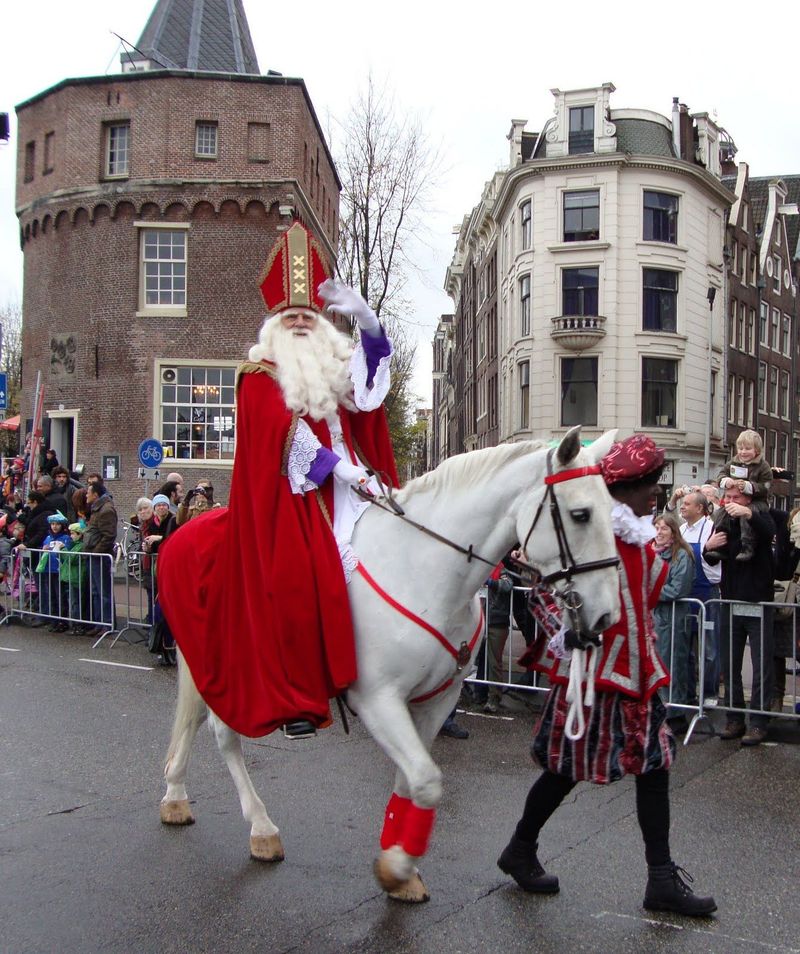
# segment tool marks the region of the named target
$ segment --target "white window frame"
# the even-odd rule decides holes
[[[237,362],[198,358],[190,359],[159,358],[154,363],[153,432],[165,447],[164,469],[167,470],[167,463],[202,464],[206,467],[232,468],[235,451],[235,385]],[[226,378],[234,383],[219,384],[220,402],[209,405],[232,411],[232,425],[225,430],[234,432],[223,441],[220,433],[220,455],[223,444],[230,445],[225,448],[226,457],[177,457],[178,444],[189,444],[190,452],[197,441],[193,432],[193,428],[215,423],[214,415],[210,421],[192,420],[194,414],[189,415],[190,420],[182,422],[165,420],[164,409],[172,407],[206,411],[209,407],[207,402],[194,402],[191,395],[196,385],[180,383],[182,369],[219,370],[221,380],[223,369],[228,371]],[[189,439],[179,441],[177,437],[178,424],[189,427]],[[163,386],[176,388],[175,400],[164,400]],[[164,425],[174,424],[176,430],[174,439],[165,435]],[[176,371],[175,382],[165,380],[165,372]],[[187,388],[190,392],[187,400],[183,400],[186,396],[178,388]],[[219,423],[225,423],[226,414],[218,414]],[[202,443],[205,448],[208,443],[206,430]],[[217,385],[205,383],[204,388],[212,388]],[[234,400],[222,402],[223,395]],[[174,455],[167,451],[174,444]]]
[[[531,250],[532,245],[532,199],[526,199],[520,205],[520,227],[521,251]]]
[[[123,179],[129,177],[130,163],[130,139],[131,125],[129,120],[108,123],[105,127],[104,146],[104,179]],[[123,148],[119,143],[114,143],[114,131],[125,129],[126,134]],[[115,149],[117,153],[112,161]]]
[[[680,429],[680,423],[681,373],[682,373],[681,360],[668,355],[654,354],[642,354],[639,361],[640,377],[640,400],[639,419],[643,428],[652,427],[662,427],[670,429]],[[653,423],[645,423],[644,418],[644,388],[645,384],[644,369],[644,360],[654,360],[670,362],[674,365],[676,370],[675,381],[669,383],[674,384],[675,392],[675,420],[673,424],[661,423],[657,420]]]
[[[768,382],[767,379],[767,363],[763,361],[759,361],[758,374],[757,383],[758,381],[758,412],[766,412]]]
[[[530,360],[520,361],[517,367],[518,375],[519,415],[519,430],[528,430],[530,427]],[[523,369],[525,369],[525,373],[523,376]]]
[[[134,225],[139,231],[139,309],[136,313],[138,317],[164,316],[187,317],[188,287],[188,268],[189,246],[188,237],[189,223],[136,221]],[[166,303],[147,303],[146,294],[147,263],[156,261],[173,262],[182,262],[184,267],[183,303],[172,304]],[[184,232],[184,259],[145,259],[147,232],[167,232]]]
[[[736,424],[735,415],[736,410],[735,405],[735,388],[736,376],[733,374],[729,374],[728,378],[727,399],[728,415],[727,413],[728,422],[732,424]]]
[[[204,159],[218,159],[219,139],[218,121],[214,120],[197,120],[195,124],[195,143],[194,150],[195,158]],[[213,151],[210,147],[210,143],[206,134],[207,130],[213,130]]]
[[[790,408],[791,404],[790,397],[790,376],[789,371],[781,369],[779,372],[779,391],[778,395],[779,403],[778,408],[780,417],[789,420]]]
[[[529,272],[519,277],[518,287],[519,291],[520,317],[520,337],[529,337],[531,333],[531,276]],[[527,293],[523,290],[527,287]]]

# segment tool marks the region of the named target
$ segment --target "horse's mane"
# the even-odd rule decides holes
[[[434,470],[412,480],[397,492],[396,496],[399,503],[407,502],[410,498],[423,493],[431,493],[436,494],[460,489],[490,477],[512,461],[548,446],[545,441],[523,441],[514,443],[509,443],[460,454],[446,459]]]

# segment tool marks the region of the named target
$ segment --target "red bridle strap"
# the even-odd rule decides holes
[[[356,570],[381,598],[401,614],[432,635],[455,660],[459,663],[459,651],[455,649],[445,636],[420,617],[405,607],[388,594],[374,579],[360,561],[356,566]],[[425,701],[443,691],[452,684],[453,679],[451,678],[432,691],[409,701],[413,703]],[[468,645],[470,656],[483,630],[484,617],[482,608],[480,617],[475,631]]]
[[[588,466],[589,467],[576,468],[559,472],[545,477],[544,480],[545,485],[551,485],[582,477],[601,474],[601,468],[599,464]]]

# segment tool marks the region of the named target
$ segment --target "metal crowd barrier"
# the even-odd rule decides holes
[[[748,716],[760,716],[766,719],[785,719],[800,723],[800,670],[798,666],[798,633],[800,629],[800,604],[771,602],[750,603],[722,599],[709,601],[708,608],[715,608],[719,618],[720,648],[723,694],[718,706],[744,722]],[[791,639],[791,655],[775,656],[776,627],[780,636]],[[775,695],[775,690],[782,687],[780,698]],[[776,667],[783,667],[783,673],[776,672]],[[701,697],[701,707],[706,701]]]
[[[479,594],[484,610],[484,636],[481,649],[476,659],[476,669],[465,681],[468,687],[485,687],[490,710],[495,708],[491,701],[508,692],[516,693],[533,701],[537,695],[546,696],[550,687],[547,678],[541,673],[527,670],[518,664],[517,660],[525,650],[535,634],[535,623],[527,610],[528,587],[515,586],[512,591],[511,604],[507,627],[489,627],[488,591],[485,587]],[[522,602],[521,611],[514,615],[514,599]],[[518,618],[525,628],[518,625]]]
[[[115,614],[113,555],[58,550],[15,549],[3,559],[5,575],[0,593],[2,601],[0,625],[16,617],[31,626],[48,623],[55,631],[103,629],[92,648],[96,648],[104,639],[116,631]]]
[[[734,601],[685,599],[670,605],[669,648],[661,657],[670,672],[677,658],[686,667],[687,681],[683,701],[678,701],[674,680],[660,692],[670,715],[685,713],[689,720],[683,744],[688,744],[699,723],[705,720],[714,735],[708,712],[717,707],[745,719],[748,714],[800,722],[800,666],[798,662],[798,632],[800,628],[800,604],[769,603],[755,604]],[[489,627],[486,609],[487,592],[484,588],[479,595],[484,605],[484,645],[476,660],[476,669],[465,681],[467,686],[484,688],[486,692],[528,694],[546,694],[550,687],[545,676],[524,669],[516,663],[535,634],[533,623],[527,633],[523,633],[514,614],[513,599],[507,627]],[[758,645],[750,675],[742,679],[742,693],[751,695],[754,681],[758,698],[750,698],[750,706],[731,698],[729,680],[724,683],[724,696],[719,698],[721,660],[733,659],[738,667],[738,654],[734,653],[735,634],[742,628],[734,620],[757,620],[758,624],[747,624],[758,637]],[[776,610],[786,610],[789,615],[781,622],[791,630],[792,656],[777,658],[769,655],[773,642],[767,639],[768,654],[762,651],[765,620],[768,628]],[[788,695],[789,703],[778,708],[773,703],[774,667],[782,664],[787,671],[783,703]],[[528,589],[514,586],[514,592],[526,601]],[[488,711],[496,709],[490,701]],[[690,685],[694,676],[694,690]]]
[[[123,611],[124,624],[120,629],[120,636],[127,639],[130,632],[138,637],[135,642],[149,642],[153,625],[153,603],[157,592],[156,579],[156,571],[157,555],[140,550],[128,550],[124,562],[124,602],[119,605],[118,610]]]

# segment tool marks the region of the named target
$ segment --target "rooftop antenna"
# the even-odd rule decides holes
[[[120,42],[125,48],[128,53],[132,50],[140,54],[143,59],[150,60],[156,63],[165,69],[171,68],[164,63],[163,63],[154,55],[146,53],[113,31],[110,31]]]

